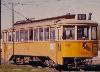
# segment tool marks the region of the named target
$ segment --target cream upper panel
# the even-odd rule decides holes
[[[50,20],[37,22],[30,23],[22,24],[15,25],[15,29],[26,28],[34,27],[34,28],[38,26],[45,26],[57,24],[56,21],[59,19],[54,19],[56,20]],[[61,19],[59,20],[63,20],[65,19]]]
[[[66,20],[62,20],[58,22],[60,25],[66,24],[71,25],[89,25],[93,26],[98,25],[98,23],[90,20],[80,20],[72,19],[68,19]]]

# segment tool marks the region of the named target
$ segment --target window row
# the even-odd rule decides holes
[[[41,28],[31,29],[27,30],[23,29],[22,30],[11,33],[10,31],[8,34],[8,41],[12,41],[13,37],[14,38],[16,42],[21,41],[29,41],[27,40],[33,41],[31,40],[38,41],[46,41],[50,39],[51,40],[55,40],[55,30],[52,26],[51,28],[47,27],[48,28]],[[50,32],[50,36],[49,34]]]
[[[15,39],[13,40],[17,42],[22,41],[29,41],[27,40],[32,41],[42,41],[55,40],[57,37],[57,39],[68,40],[68,39],[71,40],[83,40],[83,39],[87,40],[92,39],[93,40],[97,39],[97,27],[95,26],[91,27],[89,26],[75,26],[77,27],[73,26],[65,26],[65,25],[62,27],[60,28],[64,28],[59,30],[62,30],[57,32],[57,29],[56,31],[57,27],[56,29],[52,27],[43,28],[39,28],[33,29],[32,28],[27,30],[23,29],[22,29],[18,31],[13,32],[13,35],[12,32],[9,32],[8,35],[8,41],[12,41],[12,39]]]

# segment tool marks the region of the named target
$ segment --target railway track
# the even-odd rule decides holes
[[[32,66],[38,68],[46,69],[50,71],[51,70],[53,72],[69,72],[74,71],[72,72],[77,71],[81,72],[88,71],[100,71],[100,64],[98,65],[87,65],[83,67],[75,67],[77,68],[73,67],[68,69],[69,68],[65,67],[60,68],[62,67],[58,68],[48,67],[44,67],[40,65],[41,66]]]
[[[80,67],[67,69],[66,68],[54,69],[56,68],[44,67],[38,66],[36,67],[37,69],[42,68],[43,70],[47,70],[47,72],[74,72],[78,71],[79,72],[92,71],[100,71],[100,65],[89,65],[91,66],[86,66],[83,68],[78,68]],[[41,70],[41,72],[42,72],[42,71]]]

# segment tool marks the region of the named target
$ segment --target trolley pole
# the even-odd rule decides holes
[[[14,3],[12,1],[12,36],[13,48],[13,57],[14,55]]]

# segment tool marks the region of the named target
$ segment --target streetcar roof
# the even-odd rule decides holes
[[[75,14],[70,14],[72,15],[65,15],[54,17],[42,19],[36,20],[29,20],[31,19],[18,21],[13,25],[15,25],[25,24],[38,22],[45,21],[52,20],[64,18],[65,19],[74,19],[75,18]]]

